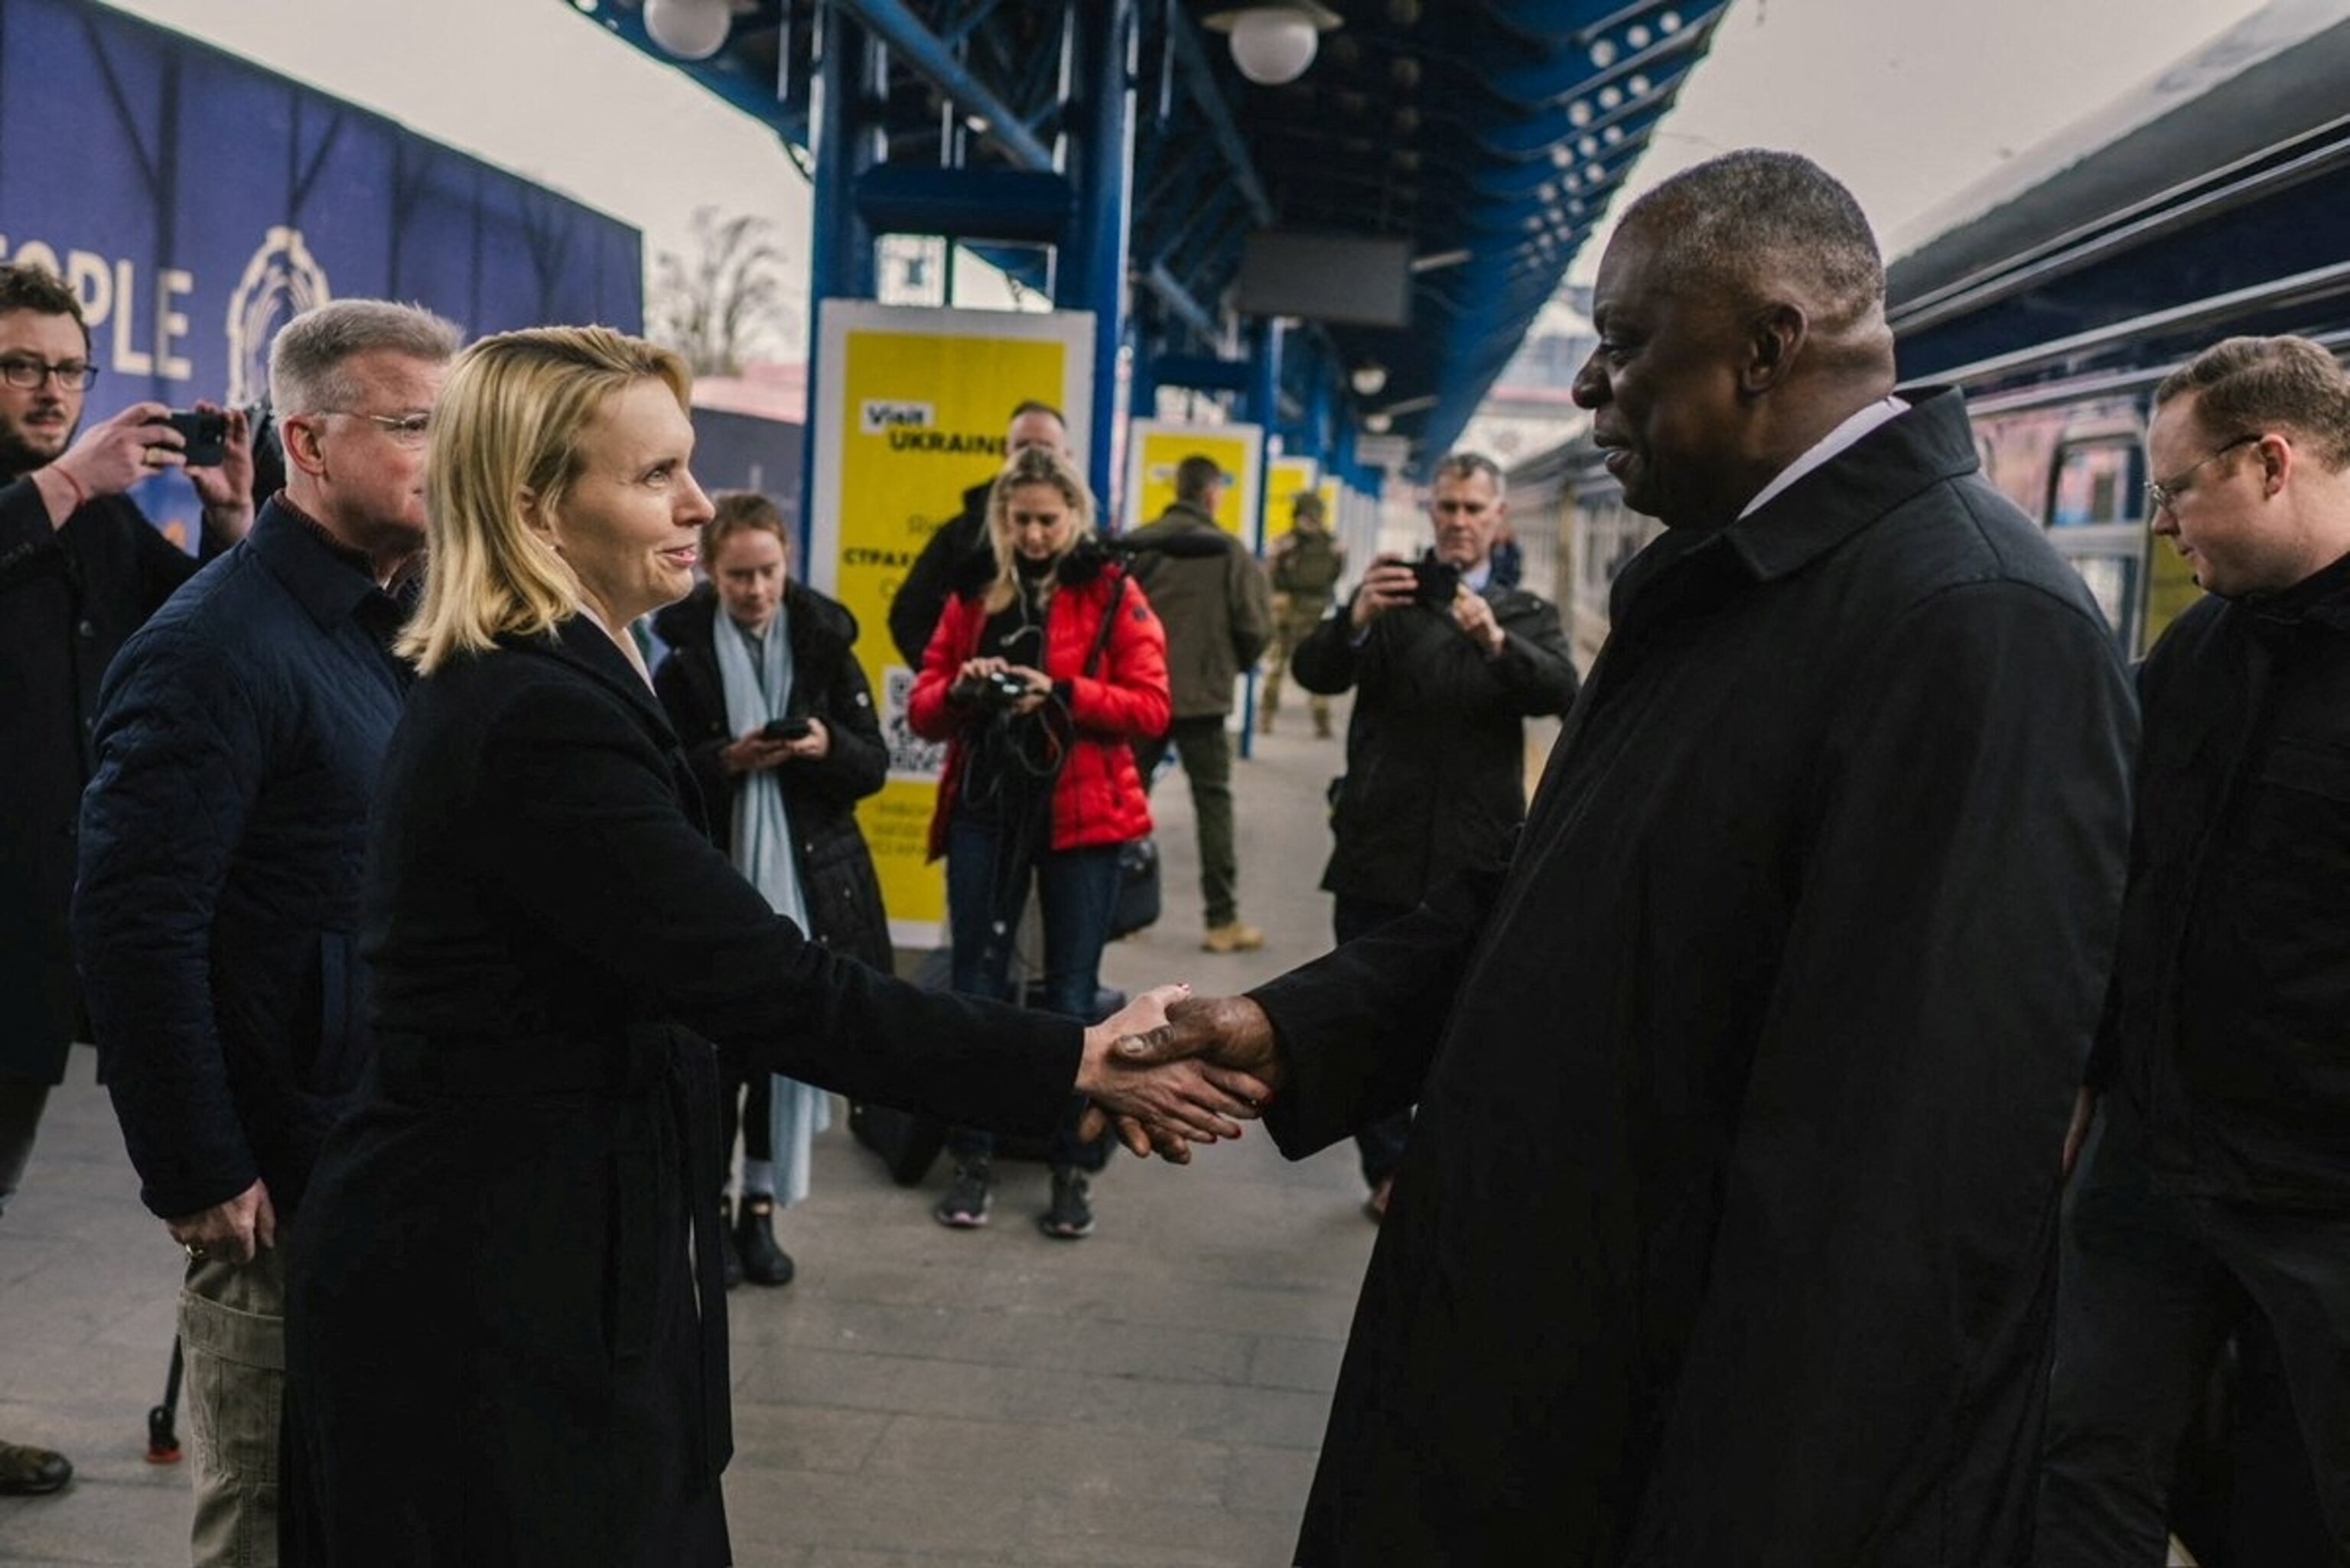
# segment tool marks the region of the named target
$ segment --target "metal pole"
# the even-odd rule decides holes
[[[1117,411],[1117,374],[1126,317],[1126,275],[1131,202],[1135,55],[1138,31],[1136,0],[1069,0],[1067,16],[1077,92],[1067,144],[1077,203],[1055,270],[1055,305],[1092,312],[1096,320],[1089,407],[1088,481],[1106,512],[1112,503],[1112,433]]]
[[[866,128],[868,88],[876,64],[872,42],[860,26],[836,8],[819,13],[822,34],[810,124],[814,166],[811,246],[810,352],[806,369],[800,513],[796,529],[800,561],[810,561],[813,522],[806,502],[813,493],[819,423],[826,417],[819,370],[823,305],[826,298],[870,299],[875,294],[874,238],[858,213],[855,200],[856,179],[873,161],[872,139]]]
[[[1260,426],[1259,483],[1259,507],[1247,538],[1252,550],[1261,554],[1264,545],[1264,476],[1269,475],[1273,442],[1278,421],[1284,331],[1279,318],[1268,318],[1260,322],[1252,335],[1253,352],[1250,366],[1251,379],[1246,399],[1249,417]],[[1253,670],[1245,681],[1242,714],[1241,755],[1244,761],[1253,757],[1256,723],[1257,675]]]

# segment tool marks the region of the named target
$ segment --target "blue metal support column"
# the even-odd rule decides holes
[[[1248,366],[1251,379],[1244,396],[1248,418],[1262,428],[1259,458],[1259,507],[1253,535],[1246,540],[1252,549],[1261,554],[1265,545],[1264,476],[1268,476],[1279,417],[1279,395],[1284,333],[1279,317],[1253,322],[1250,335],[1253,352]],[[1244,759],[1253,758],[1259,678],[1253,669],[1245,680],[1242,716],[1241,756]]]
[[[875,137],[869,123],[879,59],[870,35],[843,11],[830,8],[822,14],[819,59],[810,130],[814,160],[809,352],[803,437],[802,514],[797,522],[798,550],[803,563],[810,558],[813,523],[805,502],[814,492],[819,422],[827,417],[819,367],[823,303],[827,298],[871,299],[876,294],[876,256],[873,233],[858,213],[858,179],[876,162]]]
[[[1077,204],[1055,269],[1055,302],[1060,308],[1090,311],[1095,317],[1088,480],[1104,512],[1112,511],[1112,434],[1117,409],[1117,375],[1127,318],[1126,274],[1130,220],[1134,132],[1133,103],[1138,24],[1137,0],[1072,0],[1069,8],[1076,98],[1066,145]]]

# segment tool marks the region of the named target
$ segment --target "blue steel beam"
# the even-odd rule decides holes
[[[1051,151],[1027,130],[1021,118],[989,87],[972,73],[901,0],[836,0],[837,12],[853,16],[951,101],[986,124],[983,135],[1001,147],[1018,167],[1031,171],[1049,171],[1055,167]]]
[[[1111,438],[1116,411],[1116,380],[1126,317],[1126,275],[1131,214],[1134,72],[1137,35],[1137,0],[1084,0],[1067,12],[1076,94],[1069,147],[1076,192],[1076,209],[1056,269],[1055,304],[1091,312],[1095,318],[1088,476],[1094,493],[1107,504],[1112,493]]]

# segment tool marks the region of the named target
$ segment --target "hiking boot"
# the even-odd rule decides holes
[[[1052,1173],[1052,1196],[1049,1209],[1036,1220],[1039,1229],[1047,1237],[1066,1240],[1081,1239],[1092,1233],[1095,1220],[1089,1204],[1089,1184],[1085,1175],[1071,1168],[1055,1168]]]
[[[793,1259],[776,1243],[772,1228],[774,1199],[764,1196],[745,1196],[733,1233],[733,1250],[739,1257],[742,1276],[753,1283],[764,1286],[781,1286],[790,1283],[796,1272]]]
[[[975,1228],[986,1225],[992,1202],[992,1171],[988,1158],[978,1157],[958,1162],[949,1191],[934,1209],[934,1218],[941,1224],[952,1228]]]
[[[1314,734],[1316,739],[1329,739],[1333,733],[1331,719],[1327,711],[1315,711],[1313,715]]]
[[[1201,945],[1204,950],[1213,953],[1228,953],[1256,950],[1264,947],[1265,934],[1259,929],[1236,919],[1226,924],[1210,927],[1205,932]]]
[[[744,1278],[744,1267],[736,1243],[732,1199],[722,1199],[719,1231],[719,1248],[723,1284],[730,1290],[741,1284]]]
[[[1260,710],[1259,731],[1260,734],[1269,736],[1274,732],[1275,713],[1271,708]]]
[[[65,1486],[74,1474],[71,1463],[63,1455],[42,1449],[0,1441],[0,1495],[40,1495],[54,1492]]]

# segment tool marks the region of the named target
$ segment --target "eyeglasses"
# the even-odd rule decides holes
[[[428,437],[431,415],[421,412],[400,416],[391,416],[348,410],[326,410],[319,412],[340,413],[368,421],[384,431],[397,445],[411,448],[422,445]]]
[[[76,391],[87,390],[99,372],[97,367],[86,361],[69,361],[51,364],[33,358],[11,357],[0,359],[0,378],[12,387],[26,389],[37,389],[53,376],[62,389]]]
[[[2237,448],[2262,440],[2265,432],[2254,432],[2233,439],[2168,479],[2149,482],[2145,487],[2149,516],[2161,511],[2173,511],[2190,477],[2196,472]]]

